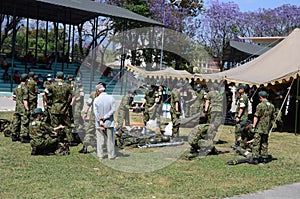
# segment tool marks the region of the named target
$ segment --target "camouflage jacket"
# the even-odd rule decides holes
[[[243,112],[241,116],[240,120],[246,121],[248,118],[248,97],[244,92],[237,100],[237,105],[235,117],[237,117],[239,113],[239,111],[242,107],[243,111]]]
[[[75,86],[75,90],[73,91],[73,95],[75,99],[75,103],[79,106],[83,106],[84,102],[84,95],[85,95],[84,91],[84,87],[82,86]]]
[[[52,104],[51,113],[54,114],[65,114],[69,108],[73,93],[71,86],[63,81],[64,80],[57,80],[57,81],[50,85],[49,86],[45,91],[47,93],[51,93],[52,99]]]
[[[48,124],[43,121],[40,121],[36,119],[29,124],[29,130],[30,134],[29,134],[31,139],[44,138],[45,138],[51,134],[53,130],[53,128]]]
[[[204,97],[206,93],[205,92],[202,88],[199,92],[196,92],[197,98],[197,102],[198,100],[197,104],[198,103],[200,108],[200,112],[203,112],[204,107],[205,103],[205,98]]]
[[[158,92],[154,91],[151,91],[147,90],[145,94],[145,98],[146,102],[145,106],[150,107],[152,107],[153,106],[155,102],[156,94]]]
[[[180,93],[177,88],[174,88],[171,92],[171,105],[170,112],[178,114],[179,113],[181,113],[181,108],[180,97]],[[176,113],[176,102],[178,102],[178,113]]]
[[[128,109],[132,106],[130,104],[131,100],[129,95],[128,94],[123,96],[119,106],[119,110],[124,110],[122,111],[128,110],[130,110]]]
[[[37,99],[37,94],[39,93],[37,84],[31,76],[28,80],[27,85],[27,86],[29,90],[29,102],[32,101],[36,101]]]
[[[257,106],[256,111],[254,115],[257,117],[258,117],[258,122],[256,126],[257,128],[258,133],[267,134],[268,134],[272,124],[272,121],[276,118],[274,117],[275,113],[275,109],[274,105],[267,101],[261,101]]]
[[[20,114],[25,114],[26,112],[26,111],[23,100],[24,101],[28,101],[29,99],[29,91],[27,85],[21,83],[14,89],[13,94],[15,95],[16,103],[15,111]]]
[[[90,107],[89,111],[90,109],[89,119],[93,121],[95,120],[95,116],[93,112],[93,103],[96,97],[96,92],[91,92],[90,96],[86,103],[88,107]]]
[[[222,94],[218,91],[213,90],[207,93],[209,94],[206,95],[206,99],[209,100],[210,103],[209,108],[210,112],[222,112],[223,108],[223,98]]]

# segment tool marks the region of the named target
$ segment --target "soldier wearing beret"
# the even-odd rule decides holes
[[[261,91],[258,93],[260,102],[257,106],[253,121],[252,131],[254,135],[252,150],[253,155],[253,159],[252,163],[255,164],[259,163],[260,161],[264,162],[268,161],[269,156],[268,153],[268,144],[269,132],[271,128],[272,123],[275,118],[274,113],[275,115],[275,109],[274,105],[270,103],[267,99],[268,95],[266,91]]]
[[[54,128],[42,120],[44,115],[43,112],[41,108],[36,108],[35,110],[34,108],[32,115],[34,119],[33,120],[30,124],[29,126],[30,134],[31,141],[30,142],[32,149],[31,155],[46,155],[52,152],[56,152],[57,155],[60,155],[59,152],[64,150],[58,149],[58,147],[57,131],[64,128],[64,126],[60,125],[59,126]]]
[[[38,94],[39,92],[37,83],[34,78],[35,74],[34,72],[29,72],[29,80],[28,78],[27,84],[29,91],[29,107],[31,115],[33,111],[36,107],[37,109],[37,104]]]
[[[241,141],[241,122],[244,122],[248,120],[248,97],[245,93],[245,86],[241,84],[237,87],[237,93],[238,91],[237,98],[237,106],[235,116],[236,125],[235,126],[235,145],[238,146],[240,145]]]
[[[29,133],[28,129],[30,113],[29,106],[29,91],[27,86],[26,83],[28,79],[28,75],[24,73],[24,74],[21,75],[21,83],[14,89],[13,94],[13,100],[17,102],[16,103],[15,112],[13,116],[12,129],[12,141],[19,141],[19,140],[23,143],[28,143],[29,141]]]
[[[177,83],[175,88],[171,91],[171,106],[170,111],[173,128],[172,126],[172,137],[179,137],[180,118],[180,117],[182,109],[181,104],[181,96],[180,94],[183,90],[183,85],[180,81],[179,83]]]
[[[50,111],[51,121],[51,125],[53,126],[57,126],[61,125],[65,126],[66,137],[66,141],[70,143],[72,140],[71,128],[71,124],[70,117],[68,117],[68,111],[71,104],[73,92],[71,86],[64,81],[64,73],[62,72],[57,72],[55,82],[48,86],[45,90],[46,96],[51,96],[52,98],[52,105]]]

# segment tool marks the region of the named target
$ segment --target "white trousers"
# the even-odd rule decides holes
[[[98,129],[97,127],[96,131],[97,145],[97,154],[98,158],[104,158],[104,147],[105,143],[106,145],[108,156],[109,159],[114,158],[116,157],[115,146],[115,141],[114,132],[113,128],[107,128],[104,130]]]

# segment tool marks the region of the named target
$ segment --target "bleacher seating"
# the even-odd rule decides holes
[[[34,67],[32,67],[28,66],[28,67],[30,71],[35,72],[36,75],[40,75],[45,79],[48,73],[52,74],[53,76],[55,75],[55,71],[62,71],[62,63],[57,63],[55,66],[54,62],[51,69],[46,69],[42,67],[42,64],[38,64]],[[0,92],[10,92],[18,85],[14,83],[13,83],[11,87],[11,83],[3,80],[2,77],[3,71],[5,70],[0,68]],[[23,64],[19,61],[14,61],[14,65],[13,69],[11,66],[8,70],[9,74],[11,74],[11,78],[13,78],[13,70],[16,71],[17,69],[20,73],[21,74],[25,72],[25,65]],[[70,75],[69,74],[75,75],[75,72],[76,70],[79,65],[78,63],[69,63],[67,67],[67,65],[65,62],[63,70],[66,75]],[[8,61],[11,63],[11,60]]]
[[[76,70],[80,65],[80,71],[82,75],[82,83],[84,87],[85,92],[88,96],[91,90],[94,90],[96,84],[101,81],[107,84],[107,94],[119,95],[122,90],[123,94],[131,88],[124,89],[124,85],[114,79],[105,76],[98,71],[94,71],[94,80],[90,82],[91,78],[91,70],[89,67],[81,65],[77,63],[69,63],[67,68],[67,63],[64,63],[63,71],[67,77],[67,75],[75,75]],[[42,64],[38,64],[34,67],[27,67],[37,75],[41,75],[45,79],[49,73],[55,76],[55,71],[62,71],[62,63],[55,64],[54,62],[51,69],[45,69]],[[2,75],[5,69],[0,69],[0,92],[10,92],[18,85],[14,83],[11,86],[11,83],[6,81],[6,82],[2,79]],[[25,72],[25,65],[18,61],[15,61],[13,71],[19,70],[21,74]],[[12,68],[10,67],[8,71],[12,75]]]

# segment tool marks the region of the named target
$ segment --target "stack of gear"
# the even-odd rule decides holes
[[[150,144],[155,144],[164,142],[168,142],[170,141],[170,137],[166,135],[159,134],[154,131],[147,129],[137,127],[129,128],[123,127],[120,131],[116,133],[117,139],[118,140],[117,145],[118,147],[122,148],[130,146],[131,147],[136,147],[145,145]]]
[[[11,133],[10,126],[11,126],[11,122],[8,120],[4,119],[0,119],[0,132],[3,132],[5,137],[10,137]]]

